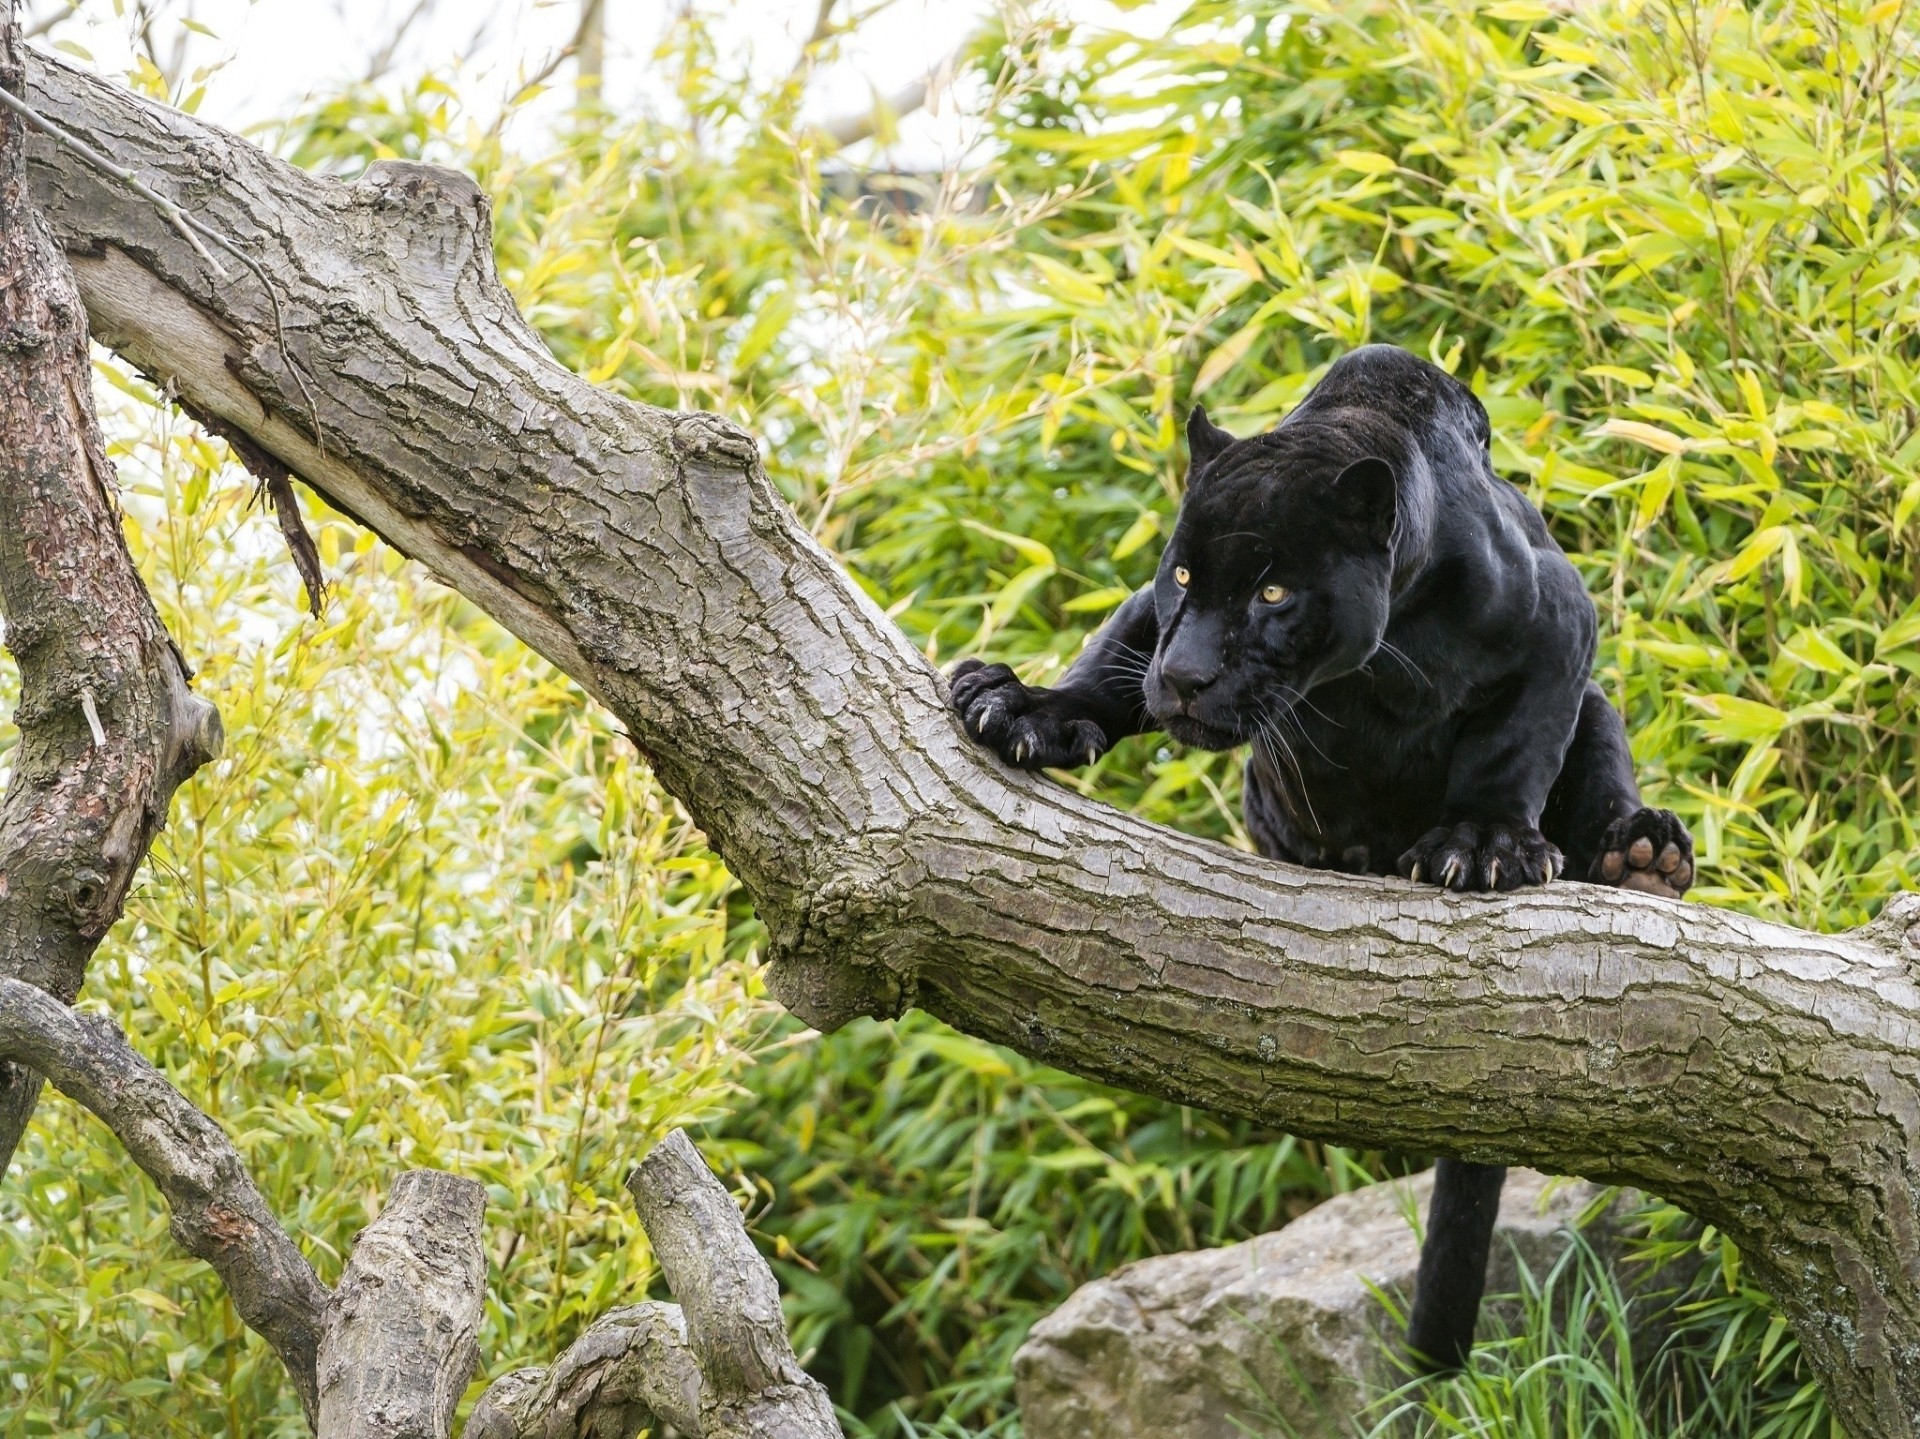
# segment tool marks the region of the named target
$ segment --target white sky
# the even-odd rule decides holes
[[[163,56],[184,36],[190,68],[229,59],[210,80],[199,114],[232,129],[281,118],[307,94],[326,93],[365,74],[371,57],[385,48],[419,0],[148,0]],[[407,31],[390,74],[404,77],[459,64],[462,94],[482,122],[572,38],[578,23],[579,0],[427,0],[425,12]],[[808,111],[818,119],[868,109],[875,94],[892,94],[948,57],[991,8],[992,0],[891,0],[862,24],[837,61],[818,72],[809,88]],[[723,61],[771,76],[790,68],[814,22],[818,0],[700,0],[701,11],[718,15]],[[633,109],[647,98],[650,52],[666,18],[686,0],[607,0],[606,100],[616,111]],[[133,62],[136,0],[85,0],[81,13],[38,43],[62,39],[78,44],[107,73],[124,72]],[[950,106],[908,118],[887,158],[893,163],[921,165],[951,157],[965,131]],[[1108,0],[1051,0],[1050,9],[1079,19],[1148,33],[1182,7],[1181,0],[1161,0],[1123,14]],[[57,0],[25,0],[27,19],[56,8]],[[875,0],[840,0],[840,12],[875,9]],[[556,71],[550,84],[571,87],[571,66]],[[183,28],[183,16],[212,34]]]

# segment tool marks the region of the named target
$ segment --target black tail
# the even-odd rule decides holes
[[[1418,1268],[1413,1308],[1408,1328],[1408,1345],[1418,1360],[1435,1371],[1465,1366],[1473,1341],[1505,1168],[1440,1158],[1437,1163],[1425,1239]]]

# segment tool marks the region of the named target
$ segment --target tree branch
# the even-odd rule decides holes
[[[548,1367],[517,1370],[495,1379],[473,1409],[461,1439],[630,1439],[642,1430],[664,1424],[690,1439],[701,1437],[701,1375],[688,1342],[685,1318],[679,1305],[651,1302],[611,1310],[596,1321]]]
[[[823,1027],[916,1004],[969,1032],[1077,1073],[1317,1137],[1514,1163],[1634,1184],[1678,1201],[1740,1242],[1753,1275],[1780,1299],[1858,1439],[1914,1436],[1920,1421],[1920,1003],[1910,904],[1847,936],[1814,935],[1711,909],[1572,885],[1491,898],[1293,869],[1159,829],[991,761],[951,721],[938,677],[777,501],[750,437],[715,417],[669,414],[599,392],[553,363],[494,277],[486,202],[466,178],[414,165],[379,165],[355,186],[302,175],[235,138],[45,59],[30,66],[33,103],[121,162],[139,168],[261,261],[286,297],[284,354],[257,287],[225,285],[153,209],[52,146],[33,147],[34,183],[75,266],[98,335],[439,574],[606,702],[749,890],[771,934],[769,984],[793,1011]],[[314,377],[323,454],[286,355]]]
[[[486,1268],[482,1236],[486,1192],[475,1181],[436,1171],[413,1171],[400,1175],[381,1214],[359,1234],[330,1304],[318,1358],[318,1439],[447,1439],[456,1407],[478,1363],[477,1335],[484,1311]]]
[[[706,1439],[840,1439],[841,1431],[825,1391],[798,1365],[786,1332],[777,1281],[747,1235],[737,1207],[683,1131],[674,1130],[632,1172],[626,1181],[662,1272],[683,1313],[688,1340],[702,1379],[699,1433]]]
[[[0,1057],[28,1065],[105,1123],[164,1196],[171,1210],[170,1231],[184,1250],[215,1268],[244,1322],[268,1341],[282,1359],[310,1420],[317,1412],[316,1362],[328,1296],[312,1269],[270,1211],[223,1131],[131,1048],[120,1029],[106,1018],[78,1013],[36,987],[12,978],[0,978]]]
[[[125,546],[114,476],[93,410],[85,315],[71,274],[29,190],[21,120],[0,110],[0,610],[21,675],[20,744],[0,813],[0,975],[24,979],[68,1001],[75,997],[93,949],[116,918],[176,787],[221,749],[218,712],[188,690],[189,672],[156,614]],[[30,1070],[0,1064],[0,1175],[4,1171],[36,1103],[40,1081]],[[22,49],[12,0],[0,0],[0,93],[22,89]]]
[[[689,1439],[842,1439],[826,1392],[800,1368],[787,1338],[776,1279],[749,1239],[738,1210],[683,1131],[675,1130],[629,1175],[628,1184],[676,1304],[648,1303],[612,1311],[593,1324],[549,1369],[517,1370],[494,1381],[475,1407],[462,1439],[625,1439],[662,1422]]]

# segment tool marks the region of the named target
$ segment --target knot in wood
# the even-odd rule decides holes
[[[5,647],[18,659],[24,659],[35,647],[45,643],[57,633],[56,627],[47,619],[36,612],[21,612],[8,617],[0,627],[0,638],[4,639]]]
[[[1888,900],[1873,925],[1885,935],[1888,942],[1910,962],[1920,964],[1920,892],[1902,892],[1893,896]]]
[[[190,696],[187,704],[188,714],[186,731],[181,737],[182,759],[195,770],[218,759],[224,751],[225,737],[223,718],[216,706],[199,696]]]
[[[186,157],[187,168],[194,180],[209,186],[224,186],[236,174],[236,168],[225,149],[209,143],[193,143],[188,148]]]
[[[800,898],[793,907],[768,914],[769,935],[767,981],[769,989],[786,1008],[825,1033],[860,1017],[894,1018],[911,1003],[897,974],[884,962],[890,936],[898,930],[900,900],[887,869],[875,862],[849,859],[842,853],[833,872]]]
[[[405,160],[382,160],[371,163],[357,183],[357,188],[367,193],[375,205],[408,209],[421,219],[461,224],[471,232],[475,218],[486,214],[490,208],[486,195],[469,175],[452,168]]]
[[[0,328],[0,355],[23,355],[45,347],[54,337],[51,331],[29,323],[24,322]]]
[[[442,282],[465,276],[491,289],[497,286],[493,268],[490,203],[473,178],[449,168],[406,161],[380,161],[370,165],[355,187],[356,199],[371,209],[377,221],[371,240],[390,264],[416,287],[415,301],[446,288]]]
[[[753,437],[740,427],[718,416],[696,412],[677,417],[674,426],[675,446],[683,456],[734,461],[744,467],[757,464],[760,453]]]
[[[77,931],[85,936],[104,931],[106,925],[102,920],[103,905],[111,909],[114,891],[113,883],[109,877],[90,867],[80,866],[68,873],[56,888],[56,893],[69,914]]]

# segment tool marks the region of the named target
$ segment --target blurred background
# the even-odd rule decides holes
[[[1913,245],[1920,25],[1900,1],[1421,0],[979,4],[900,0],[706,0],[638,5],[430,0],[32,0],[34,43],[246,134],[300,166],[344,177],[392,155],[463,167],[492,194],[502,275],[563,364],[641,403],[724,412],[760,436],[771,476],[818,536],[937,663],[979,652],[1046,681],[1153,565],[1184,480],[1180,425],[1195,399],[1241,435],[1273,425],[1346,349],[1385,339],[1435,359],[1475,387],[1494,416],[1496,468],[1542,508],[1602,613],[1601,683],[1628,716],[1646,796],[1688,818],[1702,854],[1697,899],[1818,928],[1856,925],[1919,878],[1920,608],[1914,581],[1920,485],[1920,262]],[[1009,1362],[1027,1327],[1081,1283],[1141,1255],[1239,1240],[1424,1157],[1342,1151],[1082,1083],[915,1017],[819,1037],[781,1015],[756,984],[757,921],[728,874],[603,715],[567,680],[367,533],[310,507],[333,592],[319,621],[233,458],[104,353],[98,381],[136,558],[231,736],[226,756],[190,782],[87,992],[226,1127],[327,1280],[399,1168],[435,1164],[483,1179],[491,1195],[486,1377],[550,1358],[602,1310],[660,1290],[619,1179],[666,1127],[688,1123],[737,1189],[784,1286],[796,1342],[858,1436],[1017,1434]],[[0,1190],[0,1433],[30,1435],[303,1434],[274,1357],[243,1329],[210,1272],[178,1255],[147,1182],[89,1119],[50,1097]],[[1638,1298],[1599,1266],[1589,1328],[1543,1326],[1482,1349],[1474,1375],[1380,1398],[1380,1433],[1837,1436],[1788,1332],[1729,1246],[1656,1209],[1647,1251],[1693,1245],[1711,1261],[1685,1294]],[[1141,737],[1060,782],[1236,846],[1239,761]],[[1621,1340],[1650,1303],[1681,1305],[1678,1337],[1652,1360]]]

